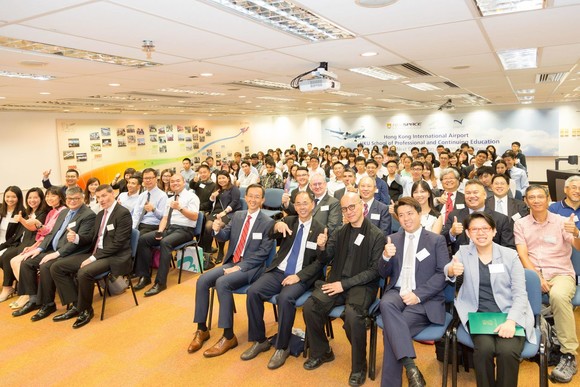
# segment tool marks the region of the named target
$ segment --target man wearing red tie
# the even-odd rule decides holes
[[[94,314],[92,306],[94,287],[94,277],[110,270],[115,275],[123,275],[130,272],[132,263],[131,258],[130,242],[132,226],[131,212],[116,202],[113,189],[110,185],[100,185],[96,191],[96,198],[103,209],[97,214],[94,228],[98,232],[93,236],[83,236],[69,229],[67,236],[69,242],[79,244],[92,243],[93,247],[89,253],[74,255],[65,260],[59,260],[50,268],[51,274],[58,290],[63,305],[74,304],[71,308],[64,313],[54,317],[53,321],[64,321],[78,316],[72,328],[79,328],[89,323]],[[78,296],[73,276],[76,272],[78,283]]]
[[[237,346],[238,342],[233,330],[233,319],[234,303],[232,291],[255,281],[263,272],[265,263],[275,242],[267,235],[275,222],[260,211],[264,201],[265,192],[263,187],[257,184],[252,184],[247,188],[245,197],[248,207],[247,211],[237,211],[229,224],[222,229],[222,222],[213,222],[214,237],[219,241],[229,241],[228,251],[221,267],[217,267],[201,275],[196,284],[196,297],[194,323],[198,323],[198,328],[188,349],[189,354],[199,350],[210,337],[206,323],[209,306],[209,288],[215,287],[220,301],[218,327],[224,329],[223,335],[214,346],[204,352],[204,357],[217,357]]]

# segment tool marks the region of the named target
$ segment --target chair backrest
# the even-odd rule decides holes
[[[270,188],[265,190],[265,199],[264,206],[270,208],[277,208],[281,207],[282,201],[282,195],[284,194],[284,190],[283,189],[275,188]]]
[[[199,211],[198,213],[198,217],[194,231],[194,236],[198,237],[199,236],[201,235],[203,229],[204,223],[204,215],[203,211]]]
[[[539,315],[541,313],[542,301],[541,283],[538,274],[533,270],[529,269],[525,269],[526,291],[527,289],[529,303],[530,301],[531,308],[535,316]]]
[[[132,229],[131,237],[130,241],[131,249],[131,253],[133,258],[136,257],[138,243],[140,235],[139,231],[136,229]]]

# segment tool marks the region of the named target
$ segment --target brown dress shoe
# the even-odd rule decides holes
[[[228,340],[223,335],[220,339],[215,345],[204,352],[204,357],[216,357],[222,355],[231,349],[237,347],[238,343],[236,336],[234,335],[233,339]]]
[[[197,330],[194,335],[194,337],[188,348],[188,353],[193,353],[197,351],[202,347],[203,343],[209,339],[210,335],[209,330],[205,331],[199,330]]]

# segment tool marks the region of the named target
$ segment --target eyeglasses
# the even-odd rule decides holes
[[[470,228],[467,230],[471,231],[469,232],[474,234],[481,233],[487,233],[492,230],[492,228],[488,226],[489,227]]]
[[[341,207],[342,214],[343,213],[347,213],[347,211],[354,211],[356,207],[356,204],[352,204],[350,205],[345,207]]]

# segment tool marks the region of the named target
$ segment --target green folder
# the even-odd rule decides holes
[[[468,312],[469,328],[471,334],[485,334],[498,335],[494,331],[498,326],[506,321],[507,317],[507,313],[481,312]],[[516,324],[515,336],[525,337],[525,333],[524,328]]]

